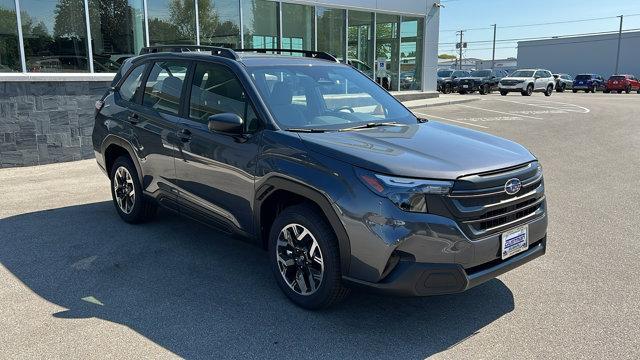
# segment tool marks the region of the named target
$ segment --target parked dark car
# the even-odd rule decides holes
[[[572,89],[573,85],[573,78],[571,75],[565,74],[553,74],[553,76],[555,80],[555,90],[558,92],[564,92],[564,91]]]
[[[604,90],[605,86],[605,82],[603,77],[599,75],[595,74],[580,74],[574,78],[572,87],[573,93],[577,93],[579,90],[583,90],[587,93],[590,92],[594,93],[599,90]]]
[[[452,92],[457,91],[458,79],[462,77],[467,77],[470,75],[470,71],[462,70],[440,69],[437,74],[438,75],[437,86],[438,91],[447,94]]]
[[[488,94],[495,90],[498,90],[498,85],[500,80],[507,75],[506,72],[500,69],[487,69],[485,70],[476,70],[470,73],[469,77],[463,77],[458,79],[458,93],[462,94],[471,93],[478,91],[481,95]]]
[[[345,297],[353,285],[393,294],[419,296],[463,292],[540,256],[546,252],[547,214],[542,168],[532,153],[514,142],[473,130],[419,118],[370,78],[326,53],[300,50],[231,50],[222,48],[180,45],[145,48],[144,55],[126,59],[106,94],[97,102],[92,140],[98,165],[108,175],[115,211],[128,224],[149,221],[160,206],[248,240],[267,250],[275,282],[294,303],[309,309],[325,308]],[[245,263],[257,272],[269,271],[259,264]],[[256,296],[248,287],[246,296]],[[282,56],[293,52],[304,56]]]
[[[624,91],[628,94],[633,91],[637,91],[638,94],[640,94],[640,82],[632,75],[612,75],[608,80],[605,86],[604,93],[616,92],[619,94]]]

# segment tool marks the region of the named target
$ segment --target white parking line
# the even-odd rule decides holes
[[[565,107],[549,106],[544,105],[520,102],[511,100],[501,99],[496,98],[492,100],[505,102],[517,104],[543,108],[547,109],[560,110],[571,112],[588,113],[590,112],[590,109],[578,105],[567,103],[556,102],[550,101],[543,101],[544,103],[553,104],[558,104],[578,108],[583,111],[579,111],[575,109]]]
[[[428,117],[428,118],[432,118],[439,119],[452,122],[458,123],[466,125],[473,126],[486,129],[490,128],[486,126],[469,123],[457,120],[450,119],[439,116],[432,115],[424,113],[413,111],[415,115],[416,114]]]
[[[455,104],[458,106],[469,108],[473,109],[502,114],[505,115],[515,116],[529,118],[539,120],[544,120],[541,118],[518,114],[516,114],[505,112],[487,109],[471,106],[460,104]]]

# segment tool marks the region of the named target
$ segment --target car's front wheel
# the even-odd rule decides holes
[[[508,91],[500,91],[501,96],[506,96],[508,95]]]
[[[335,233],[323,216],[313,207],[304,204],[286,208],[278,215],[271,228],[269,236],[269,250],[271,267],[279,287],[292,302],[306,309],[319,309],[328,307],[342,300],[349,292],[348,288],[343,286],[338,243]]]
[[[116,159],[111,169],[111,175],[110,173],[112,199],[119,216],[126,222],[131,223],[140,223],[151,219],[157,213],[157,206],[152,200],[145,197],[141,187],[136,169],[131,159],[125,156],[122,156]]]
[[[448,94],[451,93],[451,85],[452,84],[448,83],[444,85],[444,94]]]
[[[525,90],[523,91],[522,92],[522,96],[531,96],[534,90],[534,88],[533,84],[529,84]]]

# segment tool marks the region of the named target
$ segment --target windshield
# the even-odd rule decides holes
[[[454,71],[452,75],[452,76],[459,77],[464,77],[469,76],[469,72],[465,71]]]
[[[584,75],[577,75],[575,78],[575,80],[589,80],[593,77],[590,75],[586,75],[582,74]]]
[[[510,75],[510,77],[533,77],[534,73],[534,71],[530,70],[517,70]]]
[[[451,70],[439,70],[437,74],[438,77],[449,77],[454,72]]]
[[[400,104],[396,99],[365,76],[349,67],[332,65],[330,66],[277,66],[249,67],[249,72],[254,82],[276,122],[283,128],[335,130],[374,122],[396,122],[414,125],[417,121],[415,116]]]
[[[487,77],[491,76],[491,70],[476,70],[478,71],[473,71],[470,75],[470,76],[475,77]]]

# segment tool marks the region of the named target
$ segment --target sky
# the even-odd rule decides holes
[[[463,41],[468,43],[468,48],[463,54],[463,58],[471,58],[492,59],[493,24],[497,24],[496,59],[517,57],[517,42],[510,39],[546,37],[613,31],[619,31],[620,21],[617,15],[624,15],[623,30],[640,29],[640,0],[472,0],[440,0],[445,7],[441,8],[440,21],[439,54],[457,54],[454,43],[460,40],[456,35],[457,29],[469,29],[464,34]],[[511,26],[563,22],[574,20],[589,20],[580,22],[519,27]]]

